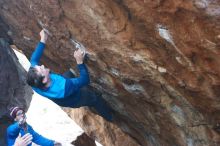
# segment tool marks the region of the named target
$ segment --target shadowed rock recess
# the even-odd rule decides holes
[[[25,76],[26,72],[23,67],[22,67],[18,61],[16,56],[6,40],[10,40],[9,39],[6,35],[2,35],[3,33],[3,29],[0,29],[1,37],[5,37],[7,39],[4,39],[0,38],[0,69],[1,67],[0,76],[0,144],[1,146],[5,146],[6,144],[5,138],[6,130],[7,126],[12,122],[8,117],[8,111],[10,107],[15,106],[19,106],[24,108],[25,109],[30,106],[29,105],[31,100],[32,93],[32,89],[26,84]]]
[[[134,146],[138,145],[145,146],[215,146],[220,145],[220,137],[218,131],[215,127],[220,121],[220,18],[220,0],[215,0],[92,0],[0,0],[0,17],[9,27],[8,33],[18,47],[22,49],[29,57],[39,39],[38,33],[42,27],[47,28],[51,33],[42,61],[48,67],[57,72],[61,73],[75,65],[73,54],[74,48],[69,39],[74,38],[83,43],[88,49],[88,65],[91,76],[91,85],[98,91],[102,93],[104,98],[115,111],[115,118],[113,124],[105,121],[85,108],[75,109],[65,109],[71,117],[81,125],[88,135],[106,146]]]

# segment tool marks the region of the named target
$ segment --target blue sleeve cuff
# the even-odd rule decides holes
[[[79,70],[87,68],[86,67],[84,63],[82,64],[78,64],[77,66]]]
[[[41,42],[39,42],[38,45],[42,47],[45,47],[45,43]]]

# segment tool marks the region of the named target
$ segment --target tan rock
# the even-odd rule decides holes
[[[61,73],[75,65],[73,54],[74,49],[70,41],[73,36],[86,46],[91,57],[87,62],[91,74],[92,86],[102,93],[104,98],[116,112],[116,120],[112,124],[93,114],[82,109],[70,111],[70,116],[76,120],[82,126],[86,133],[104,145],[115,146],[133,145],[154,146],[170,146],[174,145],[183,146],[187,145],[210,146],[219,145],[220,136],[211,128],[220,120],[220,110],[218,105],[220,94],[219,41],[215,38],[220,34],[219,9],[220,5],[218,1],[195,0],[191,1],[170,0],[162,1],[125,0],[121,1],[98,0],[70,1],[46,0],[42,1],[32,0],[0,0],[0,7],[4,4],[7,8],[0,9],[0,16],[10,28],[11,36],[16,44],[29,56],[39,39],[38,33],[42,27],[46,27],[51,33],[42,62],[55,71]]]

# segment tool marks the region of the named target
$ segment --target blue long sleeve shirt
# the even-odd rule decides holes
[[[7,140],[8,146],[13,146],[17,137],[18,137],[18,136],[20,132],[21,136],[25,135],[26,134],[24,130],[21,128],[19,126],[18,122],[13,123],[15,124],[10,125],[7,129]],[[52,140],[50,140],[40,135],[36,132],[35,132],[31,126],[27,124],[28,128],[27,126],[27,130],[28,132],[26,133],[30,133],[33,137],[32,142],[34,142],[36,144],[44,146],[54,146],[54,141]],[[27,146],[29,146],[33,145],[31,144],[29,145]]]
[[[61,75],[53,73],[50,73],[50,77],[51,81],[50,87],[46,89],[34,88],[33,86],[33,90],[34,90],[39,94],[53,100],[54,99],[63,99],[63,98],[71,96],[73,99],[74,97],[78,99],[80,96],[79,91],[80,93],[80,88],[84,86],[89,84],[90,80],[88,71],[84,63],[79,65],[77,65],[78,69],[80,73],[80,76],[76,78],[66,78]],[[39,42],[36,48],[31,57],[30,62],[32,67],[36,66],[34,65],[39,65],[40,59],[42,55],[45,48],[45,44],[41,42]],[[67,103],[64,105],[70,106],[71,103]]]

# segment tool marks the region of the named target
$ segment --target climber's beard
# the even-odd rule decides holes
[[[26,118],[27,120],[25,113],[19,120],[19,122],[18,120],[19,125],[24,125],[26,122]]]

